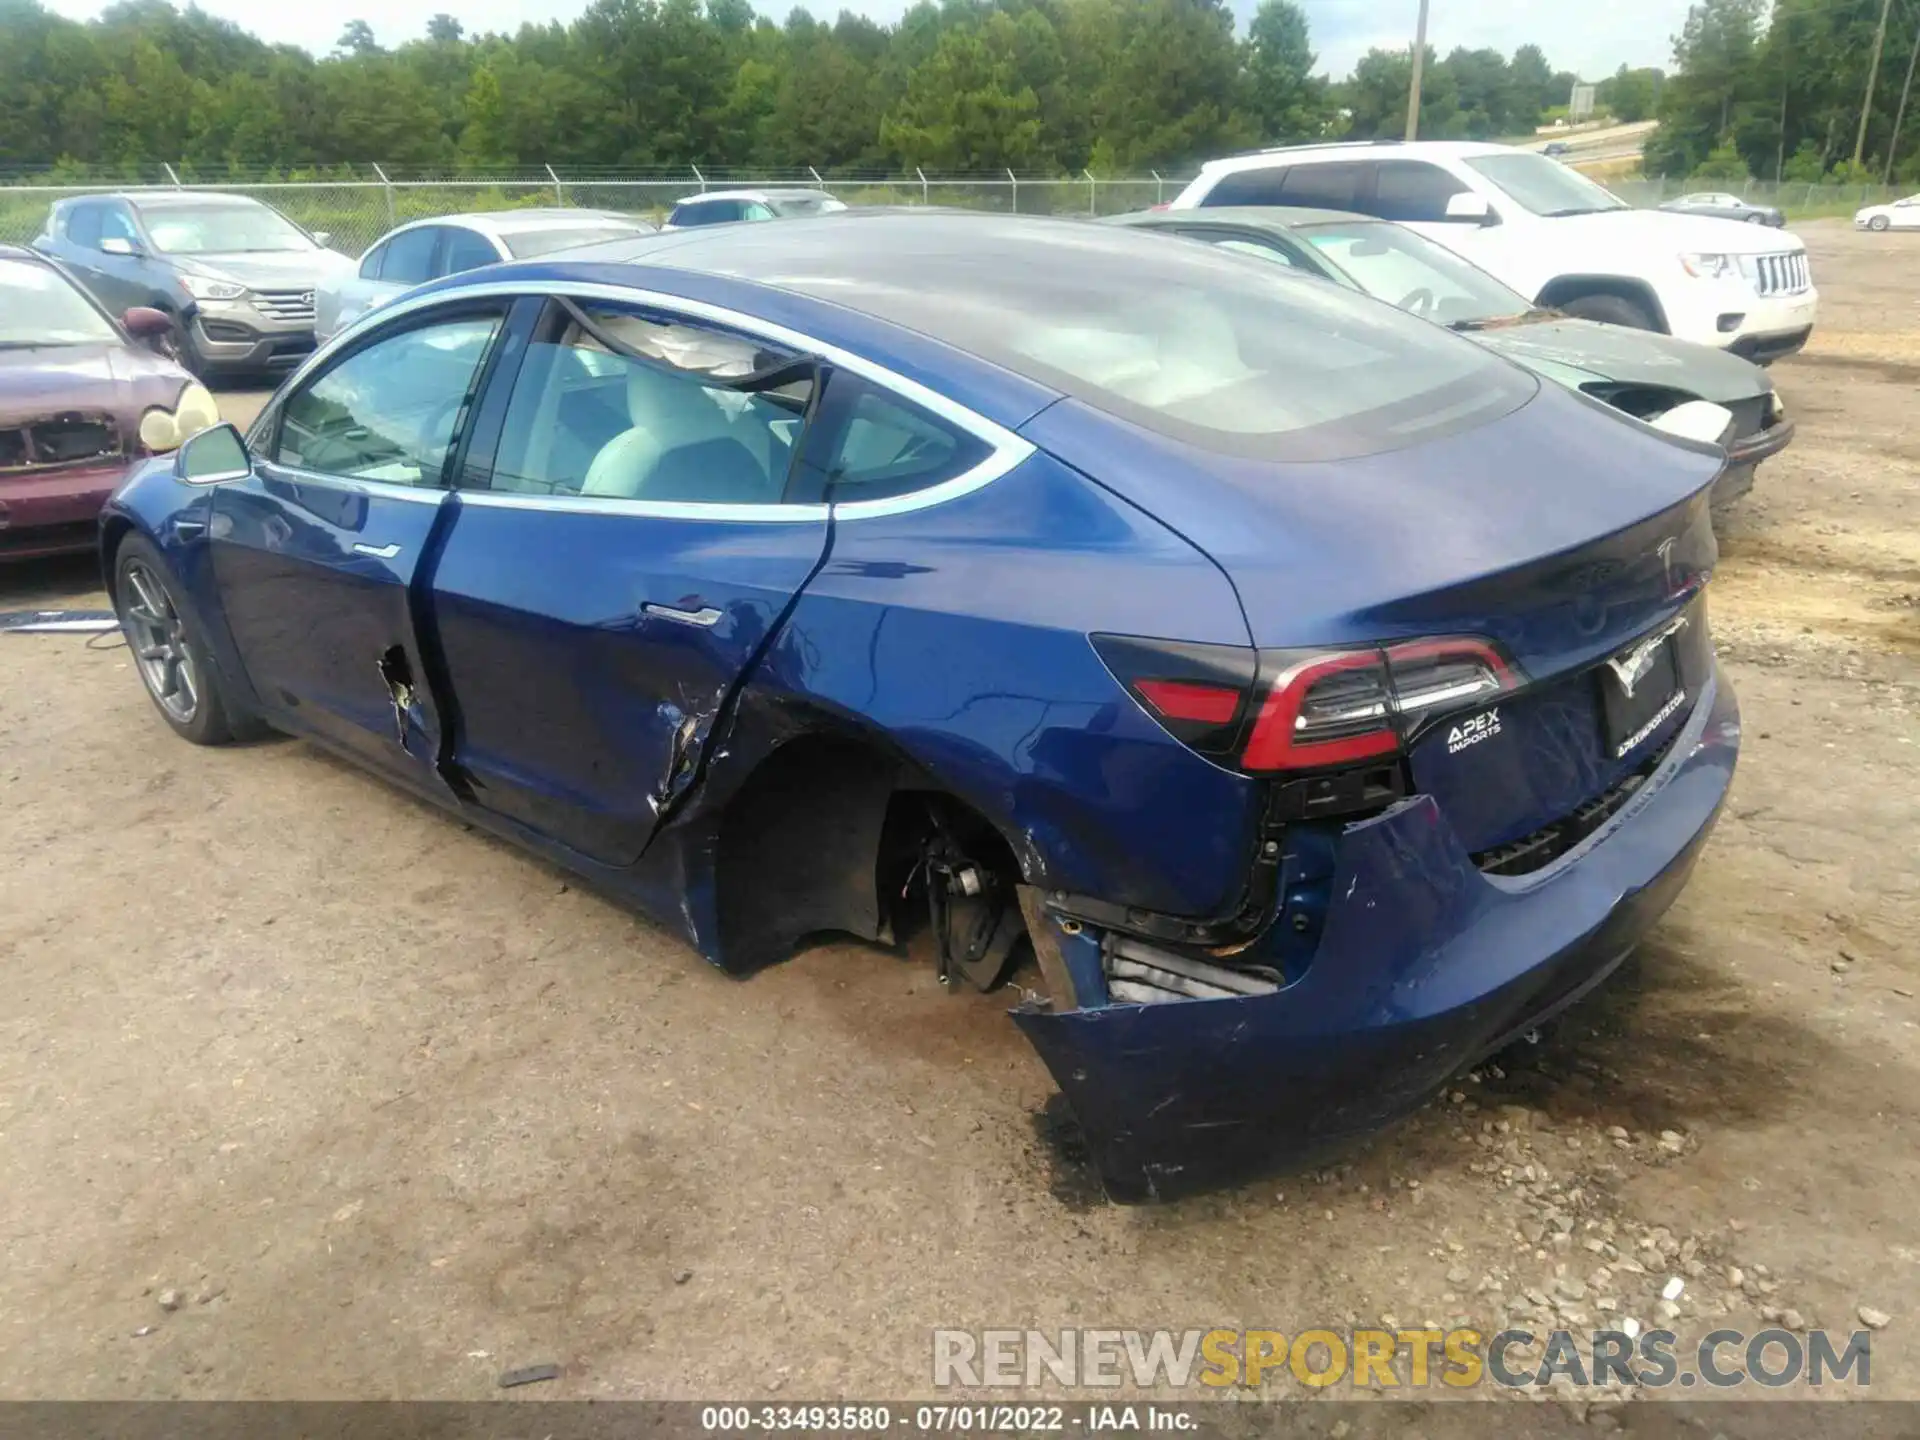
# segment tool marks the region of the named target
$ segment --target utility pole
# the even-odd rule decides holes
[[[1883,48],[1892,0],[1883,0],[1882,8],[1871,53],[1866,86],[1853,160],[1855,166],[1862,165],[1877,71]]]
[[[1920,60],[1920,24],[1916,24],[1915,38],[1897,112],[1883,177],[1883,184],[1891,185],[1896,150],[1914,76],[1916,62]]]
[[[1412,55],[1412,66],[1405,139],[1410,142],[1417,138],[1421,96],[1422,77],[1429,8],[1429,0],[1419,0],[1418,20]]]

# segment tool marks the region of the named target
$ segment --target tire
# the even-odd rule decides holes
[[[199,745],[222,745],[242,737],[238,726],[196,617],[180,598],[179,583],[157,549],[143,536],[129,535],[114,554],[112,599],[140,678],[162,719],[182,738]]]
[[[1656,331],[1658,327],[1653,318],[1640,304],[1621,296],[1609,294],[1587,294],[1561,302],[1555,307],[1569,316],[1643,331]]]
[[[1747,223],[1758,224],[1764,224],[1768,223],[1768,218],[1764,213],[1756,211],[1748,214],[1745,218]]]
[[[1873,216],[1868,222],[1868,228],[1873,231],[1886,231],[1891,224],[1887,216]]]

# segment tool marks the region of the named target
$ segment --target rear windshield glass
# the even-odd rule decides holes
[[[524,259],[547,255],[563,250],[631,237],[640,232],[636,226],[609,225],[595,228],[582,227],[509,234],[503,237],[508,250],[516,258]]]
[[[1135,424],[1213,452],[1268,459],[1325,459],[1392,450],[1492,420],[1523,405],[1537,389],[1532,377],[1470,341],[1352,291],[1201,245],[1082,222],[1034,222],[958,216],[782,230],[778,243],[754,236],[755,226],[710,233],[686,257],[864,310],[929,334]]]

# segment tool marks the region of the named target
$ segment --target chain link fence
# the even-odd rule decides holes
[[[930,205],[1026,214],[1105,215],[1139,210],[1173,199],[1191,176],[1185,173],[1122,177],[985,175],[974,176],[823,174],[813,169],[741,172],[690,167],[678,171],[560,173],[553,169],[488,176],[396,176],[373,166],[335,178],[240,176],[213,179],[163,165],[162,173],[63,185],[0,182],[0,243],[28,244],[40,233],[52,202],[65,197],[153,188],[214,191],[251,196],[275,207],[346,254],[357,255],[396,224],[448,214],[553,206],[617,211],[658,221],[681,197],[711,190],[802,185],[829,191],[850,205]],[[1652,206],[1685,193],[1714,189],[1781,207],[1791,218],[1850,214],[1861,206],[1898,198],[1900,191],[1885,186],[1754,182],[1727,183],[1633,178],[1609,182],[1609,188],[1634,205]]]
[[[449,214],[553,206],[616,211],[658,221],[683,196],[721,189],[804,186],[826,190],[850,205],[931,205],[1027,214],[1111,215],[1145,208],[1177,196],[1190,176],[1078,177],[880,175],[822,176],[813,170],[744,173],[693,169],[691,173],[527,174],[473,177],[393,177],[377,171],[374,178],[305,179],[229,178],[220,181],[170,178],[68,185],[0,183],[0,243],[29,244],[41,231],[52,203],[62,198],[155,189],[212,191],[249,196],[273,206],[313,233],[325,233],[331,247],[356,256],[397,224]]]

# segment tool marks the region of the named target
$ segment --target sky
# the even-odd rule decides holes
[[[1684,19],[1688,0],[1605,0],[1601,3],[1571,3],[1567,0],[1430,0],[1429,41],[1442,55],[1456,46],[1495,48],[1509,54],[1521,43],[1540,43],[1553,67],[1598,80],[1624,63],[1634,66],[1670,64],[1671,41]],[[573,18],[588,0],[304,0],[297,4],[262,4],[257,0],[199,0],[203,9],[238,23],[269,42],[297,44],[320,54],[330,49],[348,20],[366,18],[382,44],[391,46],[423,34],[429,16],[443,10],[456,15],[471,31],[516,30],[522,22]],[[1367,48],[1410,46],[1418,0],[1302,0],[1323,71],[1343,77]],[[897,18],[911,0],[811,0],[807,8],[826,19],[845,7],[885,22]],[[104,7],[103,0],[52,0],[52,9],[79,19],[92,18]],[[792,7],[790,0],[756,0],[755,10],[781,17]],[[1243,29],[1258,0],[1232,0]]]

